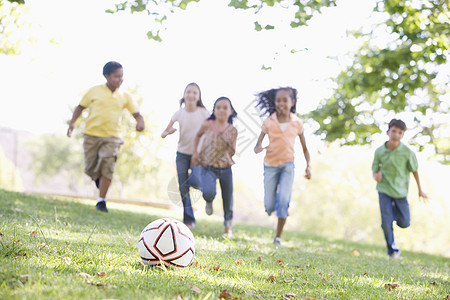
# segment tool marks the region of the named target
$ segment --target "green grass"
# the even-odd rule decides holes
[[[163,217],[176,217],[173,212],[146,208],[109,206],[110,212],[106,214],[95,211],[93,203],[61,199],[48,199],[0,190],[0,299],[95,299],[99,298],[134,299],[217,299],[223,290],[229,291],[229,298],[302,299],[309,297],[335,299],[448,299],[450,292],[450,258],[404,251],[402,260],[388,260],[384,247],[374,246],[339,240],[331,240],[305,234],[286,232],[284,236],[284,248],[277,249],[272,245],[273,229],[236,223],[233,228],[234,236],[232,240],[223,240],[222,235],[222,222],[216,218],[199,218],[197,228],[193,230],[196,240],[195,265],[184,269],[146,268],[141,265],[137,249],[137,240],[142,229],[153,220]]]

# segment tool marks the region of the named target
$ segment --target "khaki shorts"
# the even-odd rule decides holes
[[[85,158],[85,173],[94,180],[104,176],[109,179],[112,178],[116,162],[120,147],[123,143],[122,138],[112,137],[98,137],[87,135],[85,133],[83,146]]]

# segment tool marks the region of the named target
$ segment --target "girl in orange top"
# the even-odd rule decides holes
[[[307,165],[305,172],[305,177],[310,180],[311,176],[310,157],[303,133],[303,125],[300,119],[296,115],[297,90],[289,87],[273,89],[259,93],[257,96],[257,106],[261,111],[263,115],[269,115],[262,125],[262,131],[258,139],[254,149],[255,153],[259,153],[266,149],[266,155],[264,161],[264,187],[265,193],[264,197],[265,209],[269,216],[275,210],[278,217],[278,221],[276,235],[273,242],[276,246],[281,246],[281,237],[288,213],[288,209],[291,197],[292,187],[294,179],[294,151],[295,139],[298,135],[302,146]],[[269,136],[269,145],[263,149],[262,142],[266,134]]]

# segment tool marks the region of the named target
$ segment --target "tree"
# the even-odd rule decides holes
[[[354,33],[365,41],[359,51],[354,55],[353,64],[342,71],[336,79],[337,87],[332,97],[321,102],[317,110],[311,112],[309,116],[321,126],[316,133],[322,136],[327,141],[339,140],[343,144],[366,144],[371,142],[373,134],[379,132],[386,119],[398,113],[408,112],[414,115],[413,129],[415,134],[412,142],[422,150],[428,144],[432,145],[439,160],[444,163],[450,163],[449,125],[448,121],[449,103],[442,100],[442,96],[448,91],[448,82],[443,68],[448,66],[448,60],[450,40],[450,15],[447,1],[420,1],[386,0],[377,2],[376,12],[385,14],[385,20],[367,33]],[[377,42],[377,35],[380,31],[389,33],[389,41],[383,44]],[[445,74],[439,77],[439,71]]]
[[[11,55],[18,54],[20,49],[19,45],[21,41],[18,35],[20,31],[27,25],[25,21],[21,17],[23,14],[23,8],[24,0],[12,0],[4,1],[0,0],[0,52],[7,55]]]

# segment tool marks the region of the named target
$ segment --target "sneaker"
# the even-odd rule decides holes
[[[400,259],[402,258],[400,252],[398,251],[396,251],[392,253],[390,255],[389,253],[389,258],[392,259]]]
[[[189,229],[194,229],[196,226],[195,222],[193,222],[185,224]]]
[[[108,210],[106,206],[106,202],[105,201],[101,201],[96,204],[96,209],[101,211],[104,212],[108,212]]]
[[[212,202],[206,202],[205,211],[207,215],[212,215],[213,213],[213,207]]]
[[[97,188],[100,188],[100,178],[98,178],[95,180],[95,184]]]
[[[281,238],[279,237],[275,237],[273,241],[273,244],[276,246],[282,247]]]

